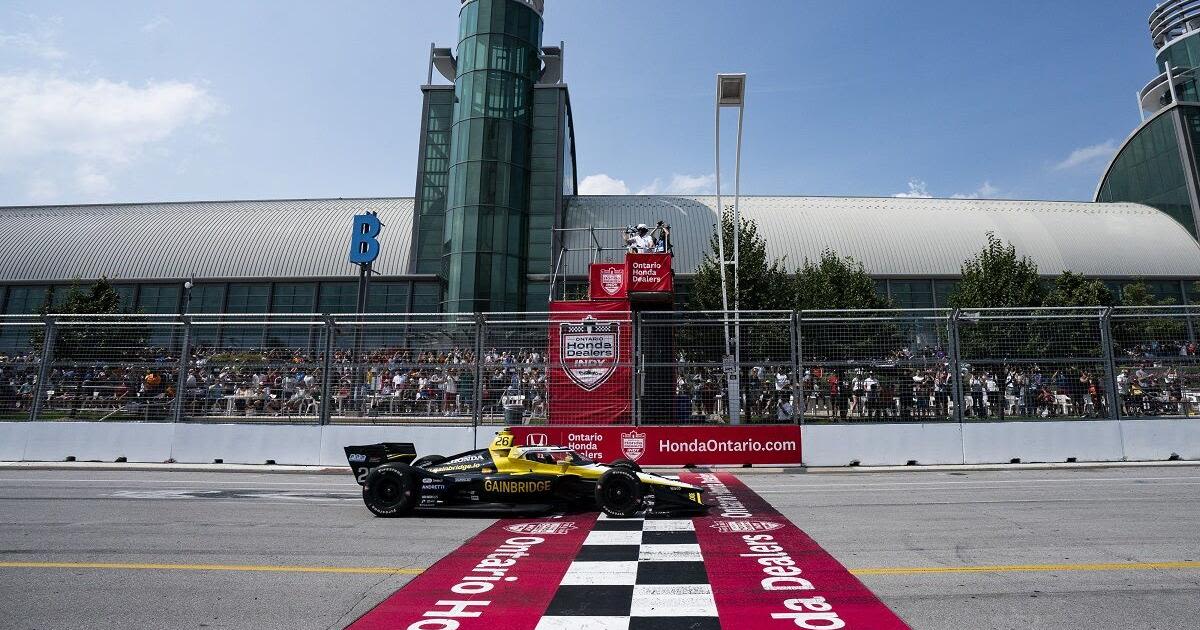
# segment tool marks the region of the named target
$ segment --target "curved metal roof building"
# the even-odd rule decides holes
[[[0,282],[61,282],[105,276],[124,281],[284,279],[348,279],[357,276],[357,268],[347,262],[347,236],[353,214],[374,210],[386,226],[375,270],[383,277],[407,276],[409,267],[413,205],[412,198],[365,198],[19,207],[0,208]],[[1179,223],[1153,208],[1129,203],[1109,204],[1031,201],[828,197],[749,197],[742,197],[741,213],[756,222],[771,254],[795,266],[828,248],[858,260],[876,277],[954,278],[962,262],[982,249],[985,231],[993,231],[1035,261],[1046,276],[1071,271],[1101,278],[1200,278],[1200,246]],[[661,219],[672,225],[677,273],[692,274],[706,252],[716,217],[715,197],[682,196],[577,196],[569,198],[565,220],[566,227],[621,226]],[[575,251],[564,258],[567,275],[583,275],[592,255]],[[574,232],[565,245],[586,249],[588,235]]]

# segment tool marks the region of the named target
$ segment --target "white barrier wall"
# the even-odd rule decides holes
[[[343,446],[387,441],[416,443],[422,453],[452,454],[474,449],[474,429],[469,427],[280,425],[63,422],[0,422],[0,461],[64,461],[68,456],[80,461],[114,461],[121,456],[132,462],[212,463],[216,460],[233,464],[265,464],[269,459],[280,465],[317,465],[346,466]]]
[[[261,464],[271,460],[278,464],[345,466],[343,446],[387,441],[416,443],[419,453],[449,455],[486,445],[498,427],[378,426],[343,425],[282,425],[61,422],[0,422],[0,461],[62,461],[71,456],[78,460],[152,462],[210,463],[219,459],[226,463]],[[803,456],[808,466],[846,466],[855,461],[862,465],[903,465],[912,460],[921,465],[976,463],[1040,462],[1087,461],[1156,461],[1177,455],[1183,459],[1200,460],[1200,420],[1141,419],[1120,421],[1091,421],[921,424],[807,425],[803,428]]]
[[[1164,460],[1176,455],[1185,460],[1200,460],[1200,420],[1180,419],[1167,420],[1151,419],[1123,420],[1121,424],[1126,458],[1131,461],[1147,461]]]
[[[811,466],[846,466],[855,461],[864,466],[881,465],[903,465],[912,459],[921,465],[962,463],[962,437],[960,425],[956,423],[929,424],[805,425],[802,434],[802,453],[805,464]]]
[[[475,449],[474,441],[475,429],[471,427],[420,427],[378,426],[338,426],[332,425],[324,427],[320,449],[319,464],[330,466],[344,466],[348,465],[343,448],[348,445],[369,444],[384,442],[411,442],[415,444],[420,455],[450,455]]]
[[[26,440],[21,459],[28,461],[62,461],[69,457],[73,457],[80,461],[112,461],[124,456],[129,462],[162,462],[170,457],[177,425],[166,423],[51,422],[28,422]]]
[[[963,423],[963,450],[965,463],[1007,463],[1018,458],[1022,463],[1035,462],[1064,462],[1073,457],[1078,461],[1120,461],[1124,457],[1119,423],[1112,421],[1057,421],[986,423]]]

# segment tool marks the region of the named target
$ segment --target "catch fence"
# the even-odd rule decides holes
[[[1200,416],[1200,362],[1192,307],[1120,308],[842,311],[574,313],[378,314],[70,315],[0,316],[0,420],[36,420],[443,425],[451,426],[560,423],[599,410],[613,409],[604,421],[611,424],[754,424],[1019,421]]]

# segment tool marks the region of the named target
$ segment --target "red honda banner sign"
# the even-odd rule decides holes
[[[589,297],[593,300],[625,299],[627,295],[626,265],[622,263],[591,263],[589,270]]]
[[[672,255],[667,253],[650,253],[644,254],[628,253],[626,257],[627,274],[628,278],[627,289],[629,293],[649,292],[666,293],[671,293],[673,289]]]
[[[546,445],[567,446],[596,461],[609,462],[618,459],[630,459],[642,465],[735,465],[750,464],[773,465],[798,464],[802,462],[800,427],[796,425],[676,426],[554,426],[511,426],[516,444],[540,446]]]
[[[630,423],[632,418],[632,329],[628,301],[560,301],[551,303],[548,354],[550,365],[548,384],[548,417],[551,424],[611,424]]]

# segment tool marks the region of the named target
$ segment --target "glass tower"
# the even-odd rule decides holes
[[[431,48],[429,80],[425,86],[414,226],[411,273],[440,275],[443,286],[442,310],[456,312],[546,309],[553,229],[561,225],[564,198],[573,195],[576,183],[573,135],[567,86],[562,81],[562,47],[542,47],[543,7],[541,0],[461,0],[457,48]],[[434,68],[454,85],[433,85]]]
[[[1195,237],[1200,236],[1200,171],[1197,164],[1197,154],[1200,143],[1200,11],[1194,0],[1168,0],[1152,11],[1149,23],[1159,74],[1138,92],[1143,122],[1121,147],[1101,180],[1096,196],[1098,202],[1138,202],[1157,208],[1175,219]]]

